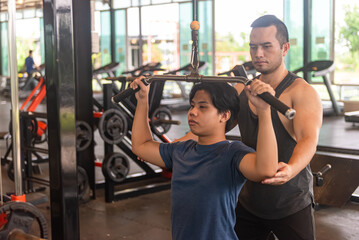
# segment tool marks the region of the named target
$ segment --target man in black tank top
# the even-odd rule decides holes
[[[239,239],[266,239],[272,231],[280,240],[315,239],[315,233],[312,204],[313,200],[313,183],[311,170],[309,164],[315,153],[320,129],[322,122],[322,110],[321,101],[317,93],[304,79],[300,78],[287,70],[284,63],[284,58],[290,48],[287,29],[284,23],[271,14],[256,19],[252,24],[253,28],[250,37],[250,52],[254,66],[261,75],[254,82],[258,81],[256,87],[261,86],[265,89],[274,90],[276,96],[287,105],[297,110],[294,120],[289,120],[272,109],[272,120],[278,144],[278,170],[276,175],[272,178],[257,182],[247,181],[240,193],[236,210],[237,218],[235,229]],[[243,91],[243,85],[239,84],[235,86],[240,96],[239,127],[243,143],[255,149],[257,143],[258,121],[255,108],[248,100],[247,91]]]

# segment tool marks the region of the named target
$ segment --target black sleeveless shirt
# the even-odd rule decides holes
[[[313,202],[313,178],[309,163],[300,173],[285,184],[277,186],[258,183],[247,180],[240,193],[239,198],[239,202],[249,211],[256,216],[267,219],[277,219],[285,217],[297,212],[303,209]],[[240,98],[239,127],[242,140],[246,145],[256,149],[258,130],[258,121],[257,117],[251,110],[248,104],[248,98],[243,90],[239,97]],[[281,121],[276,110],[271,108],[272,123],[276,136],[278,148],[278,156],[279,162],[283,162],[288,163],[291,156],[296,145],[296,141],[292,138],[286,130]],[[276,96],[278,99],[282,92],[299,77],[290,72],[287,75],[275,89]]]

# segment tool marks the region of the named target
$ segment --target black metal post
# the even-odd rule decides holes
[[[24,173],[27,178],[28,178],[25,183],[25,178],[23,175],[23,180],[22,180],[24,192],[25,193],[29,192],[33,190],[33,183],[28,179],[32,177],[33,166],[32,165],[32,155],[31,151],[25,149],[30,146],[31,146],[32,137],[31,130],[31,125],[32,119],[31,119],[27,116],[24,114],[20,114],[20,130],[22,133],[21,140],[20,138],[21,144],[21,169],[25,169]],[[27,163],[25,167],[25,162]]]
[[[111,100],[113,93],[112,84],[104,84],[103,87],[103,103],[104,109],[105,111],[113,107],[112,101]],[[115,184],[109,178],[105,178],[105,201],[107,202],[111,202],[114,200],[115,196],[114,190]],[[104,145],[104,153],[105,157],[107,156],[114,151],[114,146],[105,142]]]
[[[142,13],[141,0],[138,2],[140,3],[139,10],[139,39],[138,46],[139,44],[138,59],[138,66],[142,66],[143,64],[143,46],[142,25]]]
[[[110,35],[111,53],[111,61],[113,62],[117,61],[115,59],[116,56],[115,53],[116,49],[115,44],[116,39],[115,30],[115,16],[113,6],[113,0],[112,0],[109,2],[110,8]]]
[[[91,10],[90,1],[86,0],[77,0],[73,2],[74,35],[74,44],[76,87],[76,120],[87,122],[92,129],[93,132],[93,106],[92,75],[92,67],[91,54],[92,50],[91,41]],[[93,140],[89,147],[81,152],[77,152],[77,159],[79,166],[85,169],[89,180],[89,185],[92,190],[92,197],[95,198],[95,183],[94,144]],[[92,140],[93,138],[93,133],[92,134]]]
[[[75,113],[76,99],[75,82],[74,59],[73,22],[73,0],[43,0],[44,23],[46,71],[47,85],[47,103],[48,125],[49,170],[50,180],[51,221],[52,237],[53,240],[72,239],[80,239],[79,228],[78,194],[77,179],[76,142]]]
[[[303,33],[303,61],[303,66],[306,66],[311,60],[311,36],[312,26],[311,28],[312,22],[312,14],[311,9],[312,1],[310,0],[304,0],[303,5],[304,3],[303,10],[304,8],[303,14],[304,12]],[[303,72],[304,78],[308,81],[310,81],[311,76],[309,74],[306,70]]]
[[[2,42],[1,38],[2,40],[1,35],[2,37],[1,32],[2,32],[1,25],[1,21],[0,23],[0,59],[2,56]],[[3,64],[1,60],[0,62],[0,75],[3,75],[2,66]],[[1,11],[1,7],[0,9]]]

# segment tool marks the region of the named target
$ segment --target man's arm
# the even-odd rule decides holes
[[[133,122],[132,131],[132,135],[131,139],[132,143],[132,149],[133,153],[143,160],[151,163],[161,167],[166,167],[162,159],[159,151],[159,147],[160,143],[153,140],[148,121],[148,91],[149,87],[144,85],[141,81],[142,77],[136,79],[132,84],[131,82],[131,87],[135,89],[139,86],[142,89],[136,93],[137,104]]]
[[[321,101],[316,91],[309,84],[303,84],[295,89],[292,100],[293,107],[296,111],[296,115],[293,120],[293,129],[297,143],[288,164],[280,162],[278,167],[278,171],[274,177],[261,182],[265,184],[280,185],[285,183],[294,177],[308,165],[315,154],[320,130],[322,123],[322,117],[323,113],[322,108]]]
[[[245,88],[246,93],[250,101],[257,108],[258,124],[257,150],[256,153],[250,153],[244,156],[239,165],[239,169],[246,178],[252,181],[258,182],[266,178],[274,176],[277,170],[278,162],[277,144],[275,134],[272,123],[270,106],[256,95],[265,92],[270,92],[274,95],[274,90],[267,85],[264,85],[261,81],[257,80]]]

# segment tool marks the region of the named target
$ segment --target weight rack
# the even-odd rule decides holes
[[[105,111],[113,108],[118,109],[125,115],[128,122],[128,130],[121,142],[114,144],[104,143],[104,150],[105,156],[108,156],[114,152],[114,145],[116,145],[136,164],[144,171],[143,173],[126,176],[124,180],[120,182],[115,182],[105,175],[105,201],[110,202],[149,193],[170,189],[170,181],[171,173],[166,170],[155,170],[150,167],[150,165],[144,162],[137,160],[137,156],[132,152],[131,141],[131,135],[132,121],[136,106],[135,98],[129,98],[124,101],[121,107],[113,104],[111,100],[114,91],[112,84],[103,84],[103,106]],[[150,93],[150,108],[153,112],[159,105],[162,93],[164,82],[157,84],[153,84]],[[168,138],[164,135],[154,133],[157,138],[163,142],[169,142]]]

